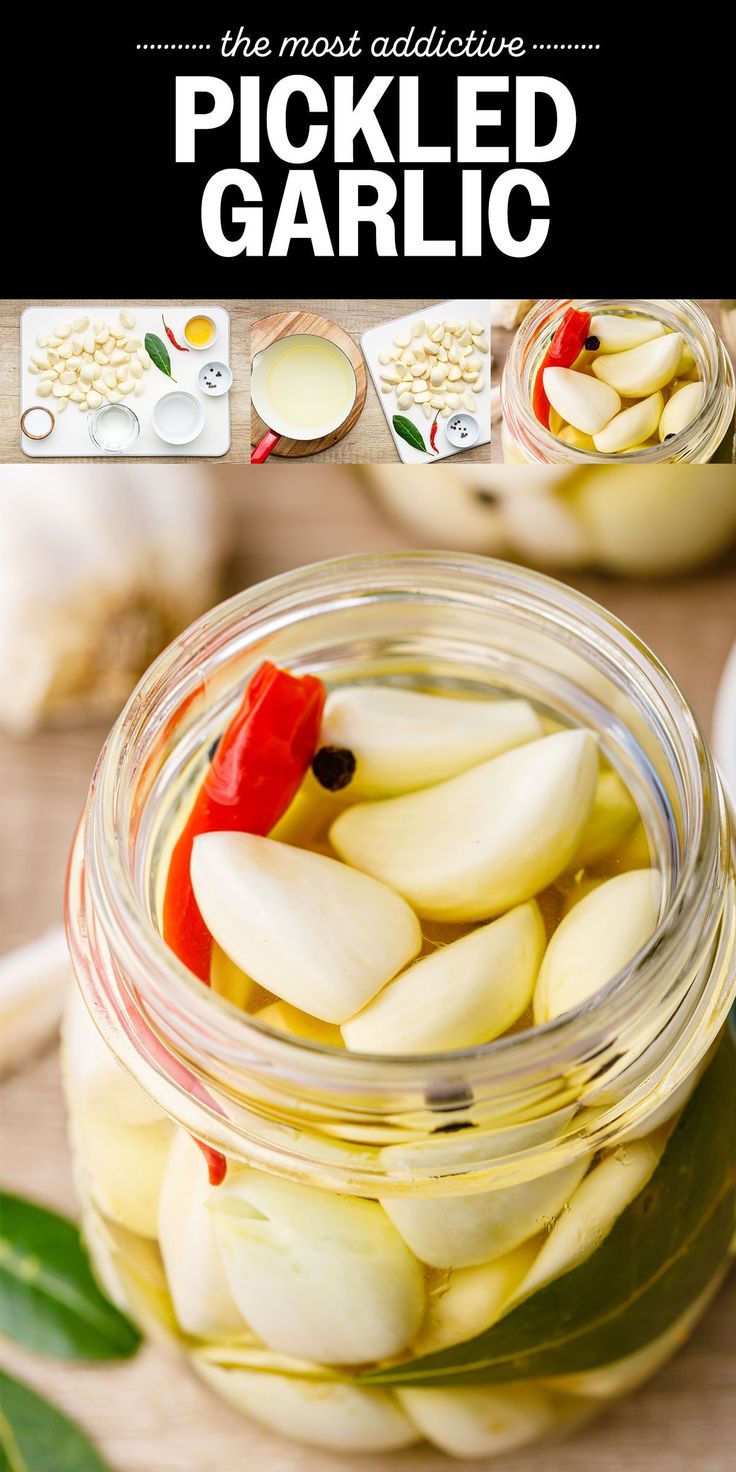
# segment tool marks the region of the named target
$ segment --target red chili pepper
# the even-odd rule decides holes
[[[438,412],[433,421],[430,430],[429,440],[431,449],[437,454],[440,455],[436,445],[436,438],[438,426],[439,412]]]
[[[548,367],[571,367],[581,352],[590,330],[591,314],[570,307],[565,313],[554,335],[537,373],[533,391],[533,407],[537,418],[545,427],[549,429],[550,415],[550,404],[545,391],[543,381],[544,370]]]
[[[220,740],[186,825],[175,846],[169,867],[163,912],[163,935],[176,954],[201,980],[208,984],[212,941],[197,906],[189,877],[193,841],[200,834],[212,831],[242,831],[266,836],[287,809],[311,764],[316,749],[325,697],[324,685],[316,676],[295,677],[267,662],[258,669],[248,684],[241,707]]]
[[[179,351],[188,352],[189,348],[178,343],[171,328],[166,323],[162,313],[162,322],[167,336],[174,347]]]

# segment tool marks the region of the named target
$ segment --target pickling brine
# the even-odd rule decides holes
[[[705,929],[683,927],[683,881],[695,890],[692,822],[706,847],[729,821],[719,793],[704,813],[693,800],[708,757],[668,676],[649,682],[641,649],[607,614],[548,580],[478,558],[406,559],[324,565],[225,606],[158,662],[108,747],[71,864],[70,918],[82,900],[90,923],[73,943],[81,990],[67,1014],[64,1055],[72,1143],[88,1243],[104,1286],[153,1335],[175,1340],[212,1389],[278,1434],[345,1452],[389,1452],[425,1439],[453,1456],[487,1458],[576,1427],[652,1374],[685,1340],[726,1272],[736,1221],[736,1044],[725,1020],[736,982],[732,873]],[[105,799],[129,813],[129,852],[141,926],[136,975],[116,934],[115,906],[97,909],[89,843]],[[264,641],[255,607],[281,613],[293,615]]]

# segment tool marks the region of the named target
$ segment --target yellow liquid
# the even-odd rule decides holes
[[[267,392],[271,406],[279,418],[308,430],[319,430],[323,426],[339,423],[349,411],[354,395],[354,382],[349,362],[341,351],[325,341],[294,343],[278,353],[268,371]]]
[[[207,346],[212,340],[214,336],[214,328],[211,320],[203,316],[195,316],[188,321],[185,328],[185,337],[193,346],[202,347]]]

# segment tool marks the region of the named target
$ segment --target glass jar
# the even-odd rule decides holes
[[[532,408],[532,390],[541,361],[564,313],[572,306],[595,313],[639,313],[656,318],[669,328],[682,333],[695,358],[705,390],[701,407],[694,420],[670,442],[627,451],[625,465],[639,464],[732,462],[734,458],[734,415],[736,400],[734,367],[727,350],[706,313],[694,300],[551,299],[539,301],[522,323],[514,337],[504,368],[502,383],[502,441],[504,461],[514,464],[537,463],[577,466],[621,463],[621,454],[608,455],[567,445],[539,422]]]
[[[89,1249],[106,1289],[154,1335],[173,1339],[217,1392],[278,1433],[345,1452],[386,1452],[425,1438],[453,1455],[486,1457],[575,1426],[653,1372],[686,1337],[727,1269],[736,1201],[736,1041],[727,1021],[736,986],[733,820],[697,722],[674,683],[649,651],[602,608],[546,577],[498,562],[454,554],[409,554],[320,563],[249,590],[202,618],[153,664],[114,728],[99,761],[69,864],[68,929],[79,990],[69,1009],[63,1052],[75,1165]],[[592,727],[637,801],[666,891],[664,916],[648,945],[588,1004],[551,1022],[480,1047],[429,1056],[371,1057],[280,1035],[203,986],[165,946],[157,924],[170,849],[206,767],[213,740],[231,718],[250,674],[264,658],[330,682],[383,681],[461,692],[514,691],[560,719]]]

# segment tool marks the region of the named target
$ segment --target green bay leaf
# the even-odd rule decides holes
[[[130,1357],[140,1345],[140,1334],[123,1314],[104,1297],[96,1282],[75,1223],[35,1203],[8,1193],[0,1193],[0,1323],[4,1335],[35,1352],[69,1360],[104,1360]]]
[[[736,1218],[736,1045],[728,1027],[717,1051],[672,1134],[657,1169],[641,1193],[621,1215],[596,1252],[582,1264],[537,1291],[488,1330],[469,1341],[426,1356],[378,1368],[360,1377],[360,1383],[429,1386],[488,1384],[576,1373],[608,1364],[635,1352],[665,1332],[707,1287],[725,1261]]]
[[[145,335],[144,345],[155,366],[175,383],[171,370],[171,364],[169,352],[164,343],[157,334],[150,332]]]
[[[423,436],[419,430],[410,419],[403,415],[395,414],[391,420],[396,434],[416,449],[426,454],[428,454]]]
[[[27,1386],[0,1370],[0,1472],[109,1472],[108,1464],[103,1461],[83,1432],[54,1406],[40,1397]]]

